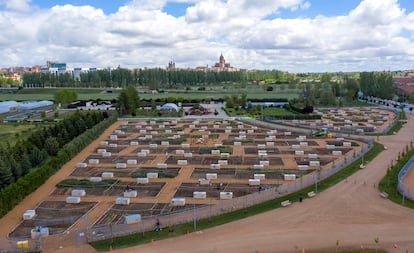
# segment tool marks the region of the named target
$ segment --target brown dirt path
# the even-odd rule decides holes
[[[88,157],[99,144],[101,138],[98,138],[89,145],[80,153],[67,163],[54,175],[44,184],[31,194],[27,196],[24,200],[0,220],[0,237],[6,237],[9,232],[22,220],[22,216],[24,212],[28,209],[32,209],[44,200],[49,193],[54,189],[56,184],[69,175],[76,166],[77,162],[84,161]],[[101,137],[105,136],[109,136],[114,130],[118,128],[121,123],[120,121],[117,121],[107,129],[104,132]]]
[[[409,121],[397,135],[381,137],[380,141],[389,148],[367,165],[365,169],[359,171],[346,180],[341,182],[311,199],[307,199],[300,203],[296,203],[286,208],[282,208],[259,215],[196,233],[153,243],[115,251],[113,252],[207,252],[238,252],[298,252],[295,248],[305,248],[306,252],[326,252],[327,249],[334,250],[336,240],[340,240],[340,249],[344,248],[375,247],[374,238],[379,237],[379,246],[386,249],[391,253],[411,251],[414,249],[414,214],[413,210],[396,204],[380,197],[376,187],[379,181],[385,174],[390,161],[396,158],[398,154],[414,137],[414,116],[408,115]],[[398,245],[397,249],[392,248],[394,244]]]
[[[178,175],[174,178],[168,179],[168,181],[161,191],[157,197],[157,201],[163,203],[169,203],[176,192],[178,188],[181,184],[184,181],[189,179],[193,170],[193,166],[182,166],[180,170]]]

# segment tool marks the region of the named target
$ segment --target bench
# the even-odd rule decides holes
[[[281,201],[281,206],[284,207],[289,206],[291,204],[290,200],[286,200],[282,202]]]
[[[384,192],[382,192],[381,191],[380,196],[384,198],[388,198],[388,193]]]
[[[317,195],[316,194],[314,191],[310,191],[312,192],[308,192],[307,194],[309,198],[311,198]]]

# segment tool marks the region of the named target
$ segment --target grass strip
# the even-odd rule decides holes
[[[404,110],[401,110],[400,114],[399,112],[399,118],[397,122],[386,132],[386,135],[392,135],[400,130],[403,126],[404,125],[407,118]]]
[[[399,120],[400,121],[398,121],[384,134],[388,135],[392,135],[397,132],[402,128],[404,124],[403,122]]]
[[[388,169],[387,173],[384,178],[380,181],[379,186],[379,191],[388,193],[388,198],[392,201],[398,204],[402,204],[403,196],[399,193],[397,189],[398,183],[398,174],[402,168],[414,154],[414,149],[412,149],[407,152],[404,152],[394,165],[393,165]],[[414,208],[414,202],[406,198],[404,200],[404,206],[411,208]]]
[[[307,198],[307,193],[314,190],[314,186],[312,185],[301,190],[282,197],[263,202],[256,205],[220,215],[204,219],[197,220],[197,230],[202,230],[231,222],[269,211],[281,207],[281,202],[285,200],[289,200],[293,203],[299,201],[299,197]],[[113,249],[123,248],[151,242],[153,240],[159,240],[182,235],[194,231],[193,222],[176,225],[169,228],[167,227],[160,231],[148,231],[143,233],[139,233],[98,241],[92,242],[89,244],[98,251],[107,251],[111,244]],[[358,170],[363,159],[359,158],[335,174],[323,180],[318,183],[318,192],[325,190],[330,187],[345,179],[354,173]],[[364,155],[365,161],[370,161],[375,157],[383,150],[383,146],[375,142],[373,148]]]

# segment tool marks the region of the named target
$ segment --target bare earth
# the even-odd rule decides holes
[[[397,135],[380,137],[380,142],[389,148],[368,164],[365,169],[359,171],[344,181],[319,194],[315,197],[293,205],[264,213],[256,216],[188,235],[120,250],[114,250],[114,252],[271,252],[296,252],[303,247],[307,252],[323,252],[335,249],[335,241],[340,240],[339,249],[346,248],[375,247],[374,238],[379,237],[379,246],[386,249],[390,252],[412,252],[414,248],[414,210],[400,206],[380,197],[377,187],[378,182],[385,174],[388,166],[414,137],[414,116],[408,115],[408,123]],[[67,164],[54,176],[0,221],[0,228],[1,236],[5,237],[18,222],[24,210],[32,208],[44,198],[54,187],[59,180],[69,175],[76,162],[83,160],[98,143],[93,143],[70,162],[74,164]],[[96,252],[91,246],[85,245],[66,245],[61,250],[53,242],[55,236],[50,236],[45,243],[45,248],[42,252]],[[119,122],[105,131],[104,135],[108,135],[118,127]],[[394,244],[398,245],[398,249],[394,249]]]

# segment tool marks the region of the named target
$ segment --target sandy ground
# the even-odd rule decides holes
[[[410,209],[395,204],[385,199],[380,198],[376,186],[385,173],[389,164],[410,141],[414,139],[414,117],[410,115],[408,123],[397,135],[379,138],[381,142],[389,148],[363,169],[346,180],[311,199],[307,199],[302,203],[296,203],[286,208],[276,210],[207,230],[184,236],[126,249],[118,250],[113,252],[296,252],[303,247],[308,252],[322,252],[326,249],[334,249],[336,240],[340,240],[340,247],[375,247],[374,238],[378,237],[380,241],[379,245],[393,252],[403,252],[407,249],[414,250],[414,212]],[[0,221],[0,230],[3,237],[17,224],[24,210],[31,208],[41,201],[45,195],[51,192],[58,181],[68,175],[75,166],[76,162],[84,160],[93,148],[97,146],[98,139],[72,160],[72,164],[66,164],[59,172]],[[56,246],[63,243],[57,241],[57,237],[51,236],[44,243],[45,248],[43,252],[96,252],[88,245],[66,245],[61,250]],[[105,131],[102,136],[108,136],[119,124],[115,124]],[[399,249],[393,249],[394,244],[398,245]]]

